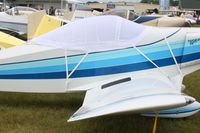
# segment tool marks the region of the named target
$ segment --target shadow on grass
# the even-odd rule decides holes
[[[76,125],[80,127],[81,131],[77,131],[85,133],[89,131],[89,132],[102,133],[127,133],[148,133],[152,132],[153,127],[154,123],[154,118],[150,117],[145,117],[141,116],[138,114],[119,114],[121,115],[105,116],[81,121],[69,123],[69,124]],[[178,131],[182,128],[176,125],[180,125],[179,124],[183,126],[183,125],[179,123],[187,124],[187,123],[186,119],[165,119],[159,118],[158,121],[157,129],[157,133],[163,133],[161,132],[169,133]]]
[[[140,115],[126,114],[120,114],[122,115],[104,116],[101,118],[95,118],[90,120],[86,120],[87,125],[91,125],[93,126],[83,128],[82,130],[86,130],[82,132],[87,132],[88,129],[86,128],[90,128],[91,132],[102,133],[108,133],[112,132],[117,133],[128,133],[133,132],[135,133],[150,132],[152,131],[153,119],[151,118],[141,117]]]
[[[1,92],[0,95],[0,105],[10,106],[15,107],[46,107],[61,108],[65,108],[67,107],[68,109],[75,110],[82,104],[84,97],[84,93],[60,94],[36,94],[18,93],[9,93]]]
[[[117,133],[151,133],[153,128],[154,122],[154,118],[150,117],[145,117],[141,116],[138,114],[120,114],[122,115],[105,116],[97,118],[90,119],[76,122],[69,123],[69,124],[76,125],[80,127],[80,131],[75,131],[84,133],[90,131],[88,132],[103,133],[112,133],[110,132]],[[159,118],[158,121],[157,129],[157,133],[163,133],[163,132],[167,133],[176,132],[177,128],[180,128],[173,122],[178,123],[181,121],[184,121],[183,123],[187,124],[187,122],[186,121],[177,119],[163,119]]]

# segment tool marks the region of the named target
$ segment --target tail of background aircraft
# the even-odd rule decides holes
[[[74,10],[76,11],[71,11],[65,12],[64,17],[65,20],[74,21],[90,17],[93,17],[97,15],[100,15],[101,13],[97,11],[94,12],[81,10]]]
[[[65,22],[64,21],[52,16],[46,15],[45,11],[41,11],[39,12],[34,13],[30,15],[29,14],[28,21],[28,40],[32,39],[33,38],[37,37],[43,34],[50,32],[50,31],[55,29],[67,23]]]

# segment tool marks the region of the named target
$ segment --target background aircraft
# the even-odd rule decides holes
[[[162,15],[138,15],[133,11],[125,9],[113,9],[115,10],[108,11],[103,13],[103,15],[114,15],[119,16],[126,19],[137,23],[142,24],[149,26],[168,27],[190,27],[190,22],[189,18],[187,21],[185,18],[177,17],[170,17]]]
[[[2,12],[0,12],[0,29],[2,28],[6,28],[15,32],[22,33],[27,33],[28,16],[29,15],[35,12],[37,12],[37,10],[29,7],[24,7],[18,6],[7,10],[8,11]]]

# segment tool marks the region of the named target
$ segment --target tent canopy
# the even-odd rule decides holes
[[[82,1],[76,0],[64,0],[67,1],[69,3],[84,3]]]
[[[75,50],[89,52],[94,52],[110,50],[132,47],[136,42],[143,38],[143,36],[144,32],[147,27],[140,25],[128,20],[115,16],[99,16],[97,17],[93,17],[84,19],[69,23],[66,25],[48,33],[32,40],[29,41],[32,43],[42,45],[69,50]]]

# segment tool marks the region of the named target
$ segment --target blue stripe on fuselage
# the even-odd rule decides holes
[[[2,66],[0,68],[0,74],[25,74],[37,72],[37,73],[41,73],[61,71],[65,71],[65,64],[64,58],[62,59],[54,59],[49,61],[49,60],[44,62],[38,61],[34,63],[12,65]],[[148,60],[141,55],[134,55],[136,56],[131,56],[118,58],[114,58],[103,60],[99,60],[87,62],[83,61],[77,69],[78,70],[90,69],[101,68],[110,67],[119,66],[138,63],[147,62]],[[150,59],[154,60],[158,60],[171,57],[169,50],[167,50],[163,51],[146,54]],[[178,56],[182,55],[182,48],[178,49],[173,50],[173,51],[176,56]],[[73,70],[77,63],[72,63],[74,64],[68,64],[68,67],[69,71]],[[132,53],[134,53],[133,49],[132,47]]]
[[[155,68],[155,66],[142,56],[136,49],[132,48],[125,48],[127,49],[114,50],[101,52],[91,53],[87,57],[80,65],[72,75],[70,78],[87,77],[105,75],[121,73],[130,72],[149,69]],[[4,64],[0,64],[0,79],[59,79],[66,78],[66,72],[65,57],[56,57],[54,58],[35,60],[31,61],[19,62]],[[161,44],[164,39],[162,39],[155,42],[139,46],[137,47],[141,50],[154,62],[160,67],[168,66],[174,64],[174,60],[173,60],[168,48],[166,44],[165,45]],[[200,59],[200,53],[199,46],[190,46],[184,47],[184,41],[177,41],[173,42],[170,42],[173,52],[176,57],[178,63],[182,63]],[[81,59],[85,55],[76,55],[74,56],[69,56],[67,59],[69,71],[70,73],[76,65]],[[172,36],[181,30],[179,29],[167,37],[168,38]],[[184,56],[183,53],[183,47],[184,49]]]
[[[0,66],[0,73],[1,75],[10,74],[26,74],[54,72],[58,72],[65,71],[66,67],[65,65],[64,56],[63,58],[54,59],[54,58],[48,59],[50,60],[39,61],[24,63],[15,64],[3,65]],[[127,65],[128,64],[135,64],[149,61],[146,59],[141,55],[134,55],[133,47],[132,49],[130,48],[133,54],[133,56],[124,57],[118,58],[110,58],[102,60],[90,61],[83,61],[77,69],[78,70],[93,69],[110,67]],[[166,51],[162,51],[146,54],[151,60],[159,60],[168,58],[172,57],[172,56],[169,50],[164,50]],[[192,54],[191,51],[195,53],[199,51],[198,46],[194,46],[192,47],[187,47],[185,50],[185,54]],[[175,56],[182,56],[183,48],[176,48],[178,49],[173,49],[173,52]],[[74,70],[72,69],[76,66],[76,62],[75,64],[68,64],[68,67],[69,71]],[[122,54],[124,53],[122,50]],[[125,52],[127,51],[126,49]],[[71,58],[70,56],[69,59]]]
[[[117,66],[104,68],[91,69],[81,70],[76,70],[72,75],[70,78],[87,77],[104,75],[120,73],[130,72],[149,69],[156,68],[149,62],[141,62],[143,63],[130,64],[121,66]],[[0,79],[61,79],[66,78],[66,72],[64,71],[60,72],[42,73],[26,74],[22,74],[0,75]],[[181,56],[176,57],[178,63],[182,63],[198,59],[200,59],[200,52],[198,53],[197,53]],[[172,65],[174,64],[174,62],[172,58],[167,58],[165,59],[157,60],[153,61],[160,67],[162,67]],[[182,60],[183,59],[185,60]]]
[[[10,70],[21,69],[32,68],[45,67],[47,68],[48,67],[60,65],[60,64],[65,63],[64,58],[65,57],[54,57],[56,58],[51,58],[45,59],[35,60],[20,62],[15,62],[3,64],[0,64],[0,70]],[[139,54],[135,49],[131,48],[125,48],[127,49],[113,50],[102,52],[96,52],[89,54],[85,60],[80,64],[83,64],[87,62],[92,62],[93,60],[96,64],[97,61],[101,62],[104,60],[109,61],[107,60],[111,61],[111,59],[123,58],[128,57],[132,57],[135,55],[139,55]],[[150,43],[141,45],[136,47],[138,47],[141,50],[146,54],[153,53],[165,50],[169,48],[167,47],[161,43],[160,42],[165,39],[162,39],[155,42]],[[76,55],[74,56],[69,56],[67,60],[70,69],[71,66],[72,70],[76,64],[80,61],[83,56],[84,55]],[[171,45],[173,45],[173,49],[182,48],[184,43],[184,41],[178,41],[174,42],[170,42]],[[166,37],[168,38],[172,36],[181,30],[179,28],[178,30]],[[155,45],[152,44],[156,44],[156,48]],[[155,58],[151,59],[154,60]],[[104,66],[103,66],[101,67],[106,67]]]

